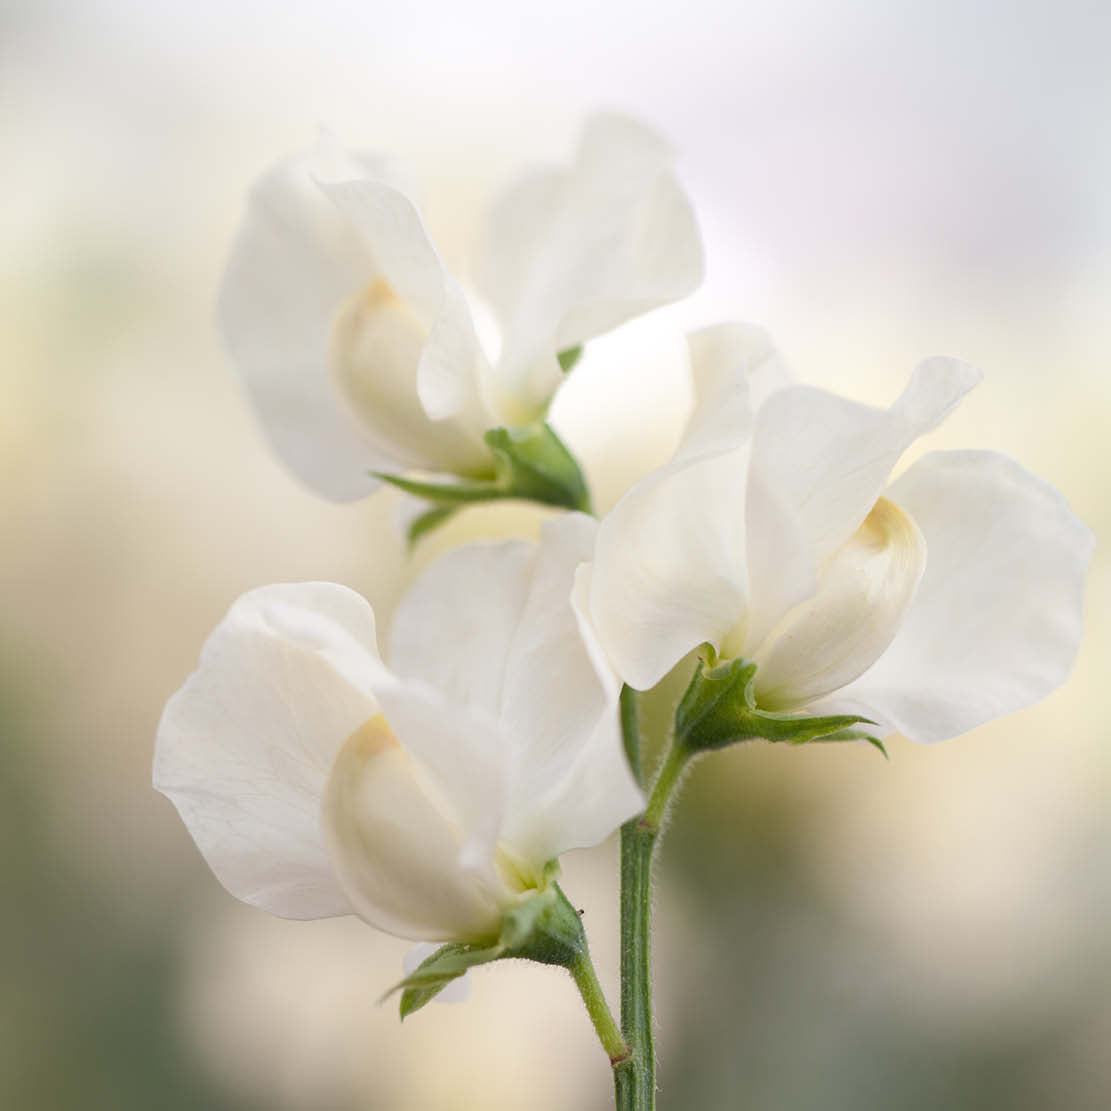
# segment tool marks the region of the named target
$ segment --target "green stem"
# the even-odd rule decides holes
[[[622,1028],[632,1056],[626,1066],[615,1072],[616,1111],[655,1111],[656,1071],[652,1009],[651,955],[651,888],[653,857],[672,797],[691,754],[686,748],[673,743],[657,776],[644,814],[625,823],[621,831],[621,1008]],[[621,720],[626,752],[635,775],[641,776],[640,735],[635,692],[626,686],[621,695]]]
[[[663,828],[671,798],[682,777],[683,773],[692,754],[686,747],[673,742],[658,774],[645,811],[639,820],[639,827],[657,837]]]
[[[584,949],[568,967],[582,998],[602,1045],[609,1057],[615,1072],[626,1066],[631,1058],[631,1052],[612,1013],[606,1000],[588,951]]]

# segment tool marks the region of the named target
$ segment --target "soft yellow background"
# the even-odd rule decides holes
[[[206,869],[169,804],[148,786],[152,743],[161,705],[194,666],[201,641],[240,591],[264,582],[323,577],[366,590],[384,615],[407,576],[388,496],[342,508],[316,501],[270,458],[214,332],[214,291],[249,180],[276,157],[311,144],[321,123],[347,141],[407,157],[426,182],[429,220],[452,266],[463,267],[483,197],[526,159],[567,157],[584,112],[601,105],[636,112],[673,138],[706,234],[709,280],[695,299],[593,347],[558,406],[557,419],[586,460],[603,501],[667,450],[683,408],[680,329],[731,317],[769,325],[800,378],[885,404],[924,354],[955,353],[983,367],[987,379],[928,446],[1002,449],[1057,485],[1103,540],[1089,584],[1087,633],[1072,681],[1043,704],[938,748],[893,742],[889,764],[864,747],[734,750],[696,769],[663,858],[657,903],[661,1106],[676,1109],[1100,1109],[1111,1103],[1111,749],[1107,738],[1111,235],[1109,9],[1099,3],[727,3],[389,4],[9,0],[0,7],[0,878],[0,1106],[16,1109],[594,1109],[608,1105],[608,1069],[565,977],[531,965],[483,969],[466,1006],[432,1007],[402,1026],[375,998],[397,975],[406,945],[350,921],[278,922],[227,897]],[[606,984],[616,986],[613,845],[567,860],[567,890],[582,907]],[[472,531],[536,525],[505,511],[470,519]]]

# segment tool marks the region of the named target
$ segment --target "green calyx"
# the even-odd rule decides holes
[[[676,743],[691,753],[716,749],[740,742],[760,739],[797,745],[818,742],[865,740],[887,756],[882,741],[856,726],[876,724],[868,719],[855,715],[814,716],[763,710],[758,707],[754,689],[757,664],[742,658],[736,658],[709,666],[701,660],[676,710],[675,725]]]
[[[443,522],[459,509],[469,504],[512,498],[525,499],[563,508],[591,513],[591,500],[585,478],[575,458],[547,423],[539,422],[515,428],[500,427],[488,430],[484,437],[493,457],[493,478],[455,482],[433,482],[411,479],[398,475],[374,472],[377,478],[430,503],[430,508],[413,522],[409,531],[409,541],[413,543]]]
[[[565,373],[569,373],[577,364],[581,358],[584,350],[583,345],[579,345],[565,349],[559,352],[557,358],[561,370]]]
[[[501,959],[526,959],[549,965],[557,965],[570,969],[579,964],[588,948],[580,917],[557,884],[552,883],[530,895],[506,912],[502,920],[500,935],[496,943],[488,945],[453,942],[444,945],[420,964],[416,969],[388,991],[383,999],[400,990],[400,1017],[404,1019],[427,1004],[445,987],[473,967]]]

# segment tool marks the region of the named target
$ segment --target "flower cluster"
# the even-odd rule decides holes
[[[674,458],[629,489],[602,521],[593,520],[582,470],[546,422],[547,406],[588,340],[694,290],[702,275],[701,239],[666,145],[641,124],[606,114],[589,121],[572,165],[532,170],[494,200],[479,242],[473,279],[501,332],[496,356],[480,344],[468,291],[444,268],[402,171],[381,157],[348,154],[326,137],[312,154],[282,162],[255,186],[227,271],[219,306],[228,344],[271,444],[293,472],[321,495],[341,502],[370,494],[385,480],[426,504],[417,536],[471,501],[524,496],[569,510],[546,525],[539,543],[517,540],[456,548],[436,562],[401,601],[381,651],[371,605],[347,587],[322,582],[262,587],[239,599],[205,645],[199,668],[167,705],[156,740],[155,785],[172,799],[213,871],[233,895],[278,915],[300,918],[356,913],[379,930],[448,945],[406,983],[410,1010],[473,962],[512,953],[582,970],[578,920],[565,921],[555,877],[562,852],[596,844],[647,806],[621,734],[621,686],[648,690],[696,650],[699,658],[677,720],[677,743],[693,754],[737,740],[944,740],[1039,699],[1064,679],[1078,645],[1082,584],[1093,541],[1058,493],[1005,456],[977,450],[925,454],[891,483],[899,456],[947,417],[980,375],[951,358],[926,359],[889,409],[872,408],[792,380],[763,331],[743,324],[718,324],[688,337],[695,405]]]

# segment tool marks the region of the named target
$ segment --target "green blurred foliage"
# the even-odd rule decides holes
[[[0,1107],[33,1111],[89,1111],[102,1108],[117,1111],[221,1111],[233,1107],[209,1086],[184,1047],[175,1012],[179,993],[179,938],[161,916],[142,912],[143,892],[120,890],[78,870],[52,834],[48,793],[33,754],[42,741],[33,709],[10,678],[0,684],[0,866],[5,880],[0,924]]]
[[[666,1019],[675,1028],[661,1063],[661,1106],[696,1111],[742,1107],[756,1111],[997,1111],[1100,1111],[1109,1105],[1106,1086],[1072,1051],[1097,1016],[1108,989],[1107,963],[1092,953],[1095,974],[1065,1008],[1048,1008],[1005,1030],[961,1022],[926,1024],[907,1007],[897,963],[820,896],[811,841],[818,831],[788,766],[782,777],[745,774],[764,757],[784,765],[807,759],[807,751],[756,752],[744,745],[697,764],[665,845],[659,877],[660,898],[680,903],[697,926],[699,945],[683,952],[682,988]]]

